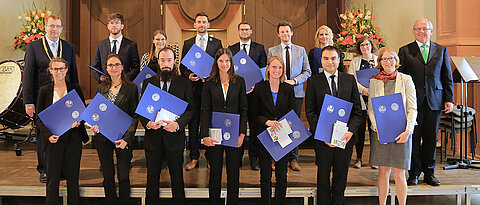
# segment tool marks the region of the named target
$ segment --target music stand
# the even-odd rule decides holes
[[[443,167],[444,170],[455,169],[467,169],[471,168],[480,169],[480,166],[475,166],[471,164],[475,164],[480,163],[480,161],[474,160],[468,158],[467,128],[467,119],[468,115],[472,115],[472,113],[467,112],[468,90],[468,83],[475,83],[480,82],[480,68],[479,64],[474,62],[480,62],[480,58],[472,57],[451,57],[452,61],[456,68],[453,73],[453,81],[458,83],[459,81],[461,84],[461,104],[456,106],[461,110],[460,115],[460,126],[460,154],[459,158],[446,159],[454,165]],[[453,130],[452,134],[455,138],[455,127],[452,123]],[[462,150],[462,140],[466,141],[464,147]],[[476,136],[472,136],[472,141],[474,141]],[[473,142],[471,149],[475,149]],[[464,150],[464,156],[461,155]],[[474,123],[472,126],[476,126]],[[472,62],[471,64],[468,62]]]

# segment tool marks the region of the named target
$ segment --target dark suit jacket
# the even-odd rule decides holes
[[[36,113],[40,113],[51,105],[53,104],[54,83],[52,82],[40,88],[36,104]],[[81,123],[78,127],[71,129],[62,135],[58,140],[67,140],[73,137],[81,138],[82,141],[86,143],[89,139],[83,122],[80,118]],[[48,141],[48,138],[53,134],[43,123],[38,117],[37,119],[37,125],[40,130],[40,137],[44,138],[42,146],[44,149]],[[74,83],[67,82],[67,92],[69,92],[74,89],[84,103],[84,98],[83,93],[79,85]]]
[[[264,131],[268,126],[264,124],[268,120],[278,120],[296,107],[296,102],[294,92],[292,86],[286,83],[281,83],[278,91],[276,105],[274,105],[272,94],[270,87],[269,81],[261,81],[255,85],[253,95],[255,99],[256,105],[250,108],[256,115],[255,123],[259,126],[259,131]],[[296,114],[299,115],[299,113]]]
[[[206,53],[207,53],[214,58],[216,53],[218,49],[222,48],[222,43],[219,39],[209,36],[207,42]],[[195,43],[196,35],[195,36],[185,41],[182,50],[182,59],[183,59],[190,49]],[[182,76],[186,77],[188,80],[189,75],[193,72],[181,63],[180,67],[180,71]]]
[[[168,132],[161,128],[155,130],[146,128],[147,124],[150,120],[139,115],[140,120],[142,124],[145,128],[145,140],[144,145],[146,150],[154,150],[159,149],[159,147],[165,144],[164,148],[168,151],[176,151],[184,149],[185,135],[185,127],[189,122],[193,115],[193,95],[192,91],[191,84],[188,80],[180,76],[178,76],[172,81],[167,92],[187,102],[188,105],[184,113],[177,120],[179,127],[179,131],[175,132]],[[149,83],[156,86],[160,88],[160,79],[157,74],[156,76],[144,80],[143,85],[143,93]]]
[[[24,104],[35,104],[37,100],[36,98],[38,93],[39,88],[51,82],[52,80],[51,75],[48,71],[50,60],[47,55],[42,42],[42,38],[38,40],[28,43],[24,59],[25,63],[23,75],[23,100]],[[78,78],[76,60],[75,50],[72,44],[64,40],[60,39],[62,50],[62,58],[66,60],[69,68],[67,72],[66,79],[67,82],[78,83]],[[47,40],[45,40],[47,51],[53,59],[53,55],[48,44]],[[58,46],[57,56],[60,57],[60,45]]]
[[[128,143],[128,145],[132,145],[133,135],[134,137],[137,127],[137,118],[135,112],[136,108],[138,104],[138,89],[136,85],[132,84],[124,83],[121,87],[117,95],[116,99],[114,103],[115,105],[134,119],[132,123],[122,138],[122,139]],[[108,99],[107,96],[110,86],[106,85],[102,83],[97,85],[96,92],[101,94]],[[106,137],[100,133],[94,134],[95,140],[109,141]]]
[[[265,67],[267,63],[267,58],[265,50],[263,45],[255,42],[251,41],[249,53],[249,55],[256,64],[261,68]],[[237,54],[240,50],[240,42],[236,42],[238,43],[228,46],[228,47],[232,52],[233,55]]]
[[[129,80],[133,81],[138,74],[140,70],[139,66],[140,66],[139,56],[136,42],[130,40],[124,36],[123,37],[120,47],[118,51],[118,55],[122,58],[124,68],[123,71],[126,75]],[[106,68],[106,59],[109,54],[111,54],[110,42],[109,38],[107,38],[98,42],[96,49],[93,66],[106,74],[107,73]],[[96,80],[100,83],[100,74],[93,70],[93,74]]]
[[[311,132],[315,134],[316,127],[325,96],[325,94],[331,95],[330,87],[324,73],[325,71],[310,77],[307,84],[305,102],[306,114],[310,127]],[[353,103],[353,104],[349,120],[347,124],[349,131],[353,132],[354,134],[349,142],[355,144],[357,140],[356,135],[359,127],[362,121],[362,113],[356,80],[353,75],[347,74],[342,72],[338,72],[338,80],[337,84],[338,89],[336,97]]]
[[[201,138],[209,136],[209,126],[211,119],[211,112],[221,112],[225,113],[240,114],[239,134],[246,134],[247,122],[247,117],[248,105],[245,84],[245,82],[243,78],[237,75],[235,81],[236,82],[230,82],[227,93],[226,102],[224,98],[221,82],[214,82],[214,80],[207,80],[204,84],[202,95],[201,114],[200,118],[201,122]]]
[[[399,71],[411,76],[416,88],[418,108],[423,104],[425,97],[431,110],[440,110],[444,109],[444,102],[454,102],[453,89],[453,83],[452,72],[448,52],[446,48],[430,40],[430,49],[427,63],[424,62],[420,49],[416,41],[415,41],[405,46],[401,47],[399,51],[400,65]]]

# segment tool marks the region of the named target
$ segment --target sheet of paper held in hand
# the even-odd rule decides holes
[[[332,135],[331,140],[331,144],[343,149],[345,149],[345,148],[347,141],[342,139],[347,131],[348,131],[347,123],[340,121],[337,120],[336,123],[334,123]]]
[[[293,142],[289,136],[288,135],[293,132],[286,119],[284,119],[278,122],[281,124],[281,129],[277,132],[274,131],[273,127],[268,127],[267,130],[273,141],[276,142],[278,141],[282,148],[286,147],[288,145]]]
[[[222,129],[220,128],[209,128],[209,136],[213,139],[219,142],[217,143],[218,142],[213,142],[213,144],[217,145],[221,145],[222,143]]]
[[[163,108],[161,108],[158,112],[156,117],[155,122],[159,122],[160,120],[169,121],[176,121],[180,116],[177,115]],[[166,123],[162,123],[162,126],[166,126],[168,124]]]

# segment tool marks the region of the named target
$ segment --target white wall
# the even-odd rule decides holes
[[[34,1],[37,8],[42,8],[46,5],[53,12],[51,13],[61,16],[64,20],[66,16],[66,6],[65,1],[59,0],[0,0],[0,28],[2,28],[0,34],[0,61],[7,60],[21,60],[24,56],[24,52],[19,50],[14,50],[11,45],[13,44],[13,40],[14,36],[19,34],[22,22],[18,20],[18,16],[23,16],[23,9],[29,7]]]
[[[346,0],[346,7],[349,8],[353,5],[360,6],[366,5],[371,8],[373,8],[373,12],[376,16],[375,24],[379,26],[386,41],[388,46],[398,51],[398,48],[413,41],[414,39],[412,32],[413,25],[416,19],[422,18],[426,18],[430,20],[434,26],[434,33],[432,36],[432,40],[436,40],[435,28],[436,22],[436,0]]]

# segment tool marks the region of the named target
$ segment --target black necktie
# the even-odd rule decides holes
[[[286,79],[289,80],[290,78],[290,61],[289,46],[287,46],[285,47],[286,51]]]
[[[112,53],[116,54],[117,49],[116,44],[117,40],[113,40],[113,44]]]
[[[244,47],[242,48],[248,55],[246,48],[247,44],[243,44],[242,46]]]
[[[337,96],[337,90],[335,80],[335,75],[332,75],[330,76],[331,80],[331,86],[332,94],[333,96]]]
[[[164,82],[162,88],[162,90],[166,91],[167,92],[168,92],[167,83],[168,82]]]

